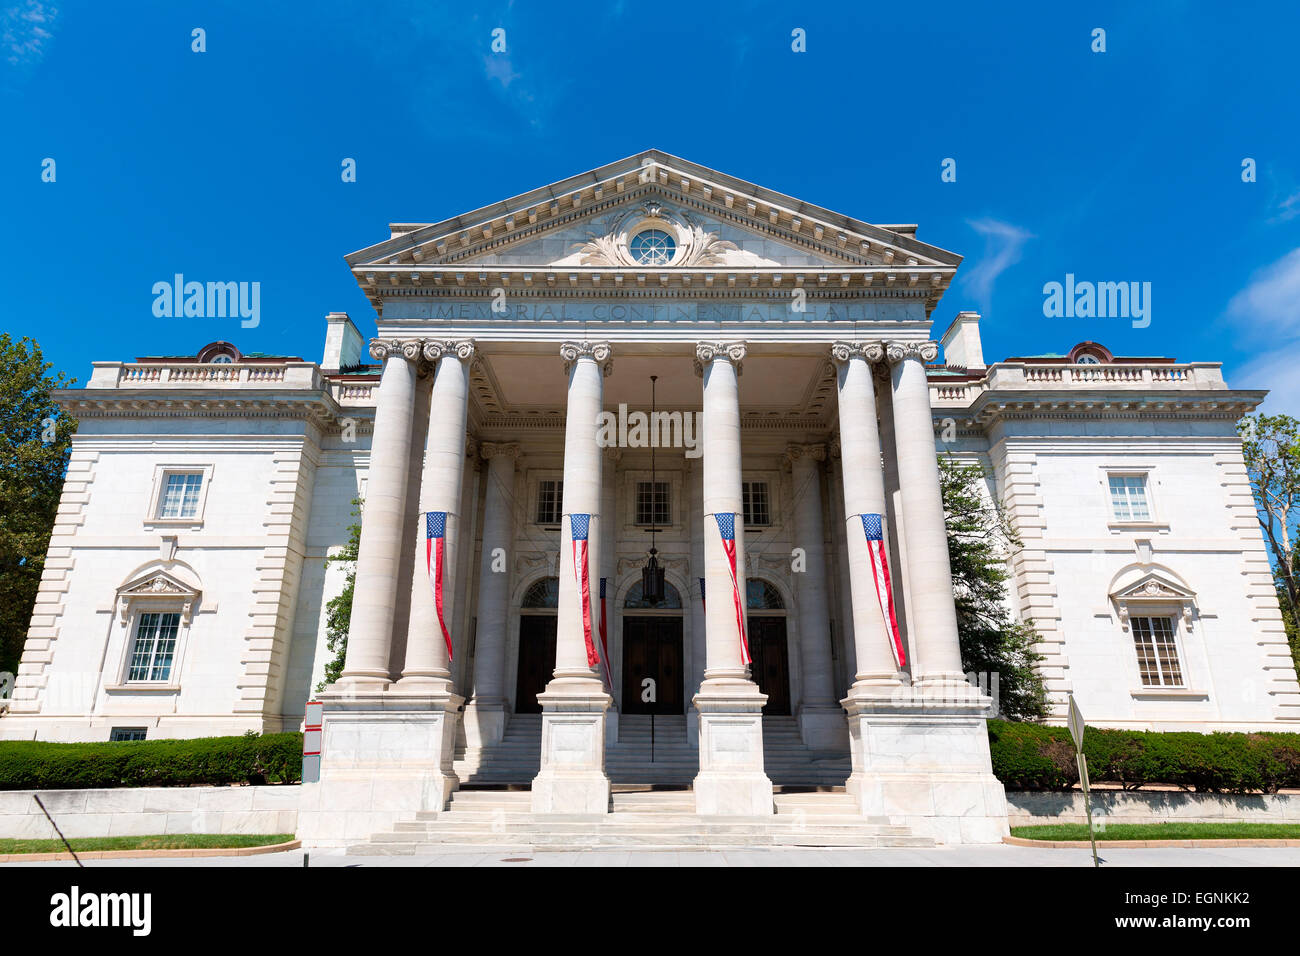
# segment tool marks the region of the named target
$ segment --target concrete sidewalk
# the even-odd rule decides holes
[[[649,851],[593,850],[533,852],[527,847],[466,848],[422,856],[347,856],[340,850],[311,850],[311,867],[429,867],[502,866],[506,867],[631,866],[674,867],[680,866],[953,867],[1091,867],[1092,862],[1089,850],[1032,848],[1002,845],[977,847],[872,849],[761,848],[708,851]],[[1109,850],[1101,854],[1104,867],[1253,867],[1300,866],[1300,848],[1138,848]],[[242,857],[168,858],[85,861],[87,867],[303,867],[303,850]],[[0,863],[0,869],[22,866],[76,867],[72,860],[37,863]]]

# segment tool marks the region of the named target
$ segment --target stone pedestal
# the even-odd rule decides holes
[[[764,816],[774,814],[772,785],[764,770],[761,709],[768,699],[751,681],[740,679],[706,679],[693,700],[699,715],[699,772],[693,783],[697,814],[704,816],[725,815]]]
[[[397,822],[411,820],[418,811],[442,812],[459,783],[452,769],[458,713],[464,699],[449,692],[407,693],[389,691],[325,692],[319,696],[324,706],[321,782],[304,785],[297,834],[306,846],[344,846],[393,828]]]
[[[853,771],[847,782],[847,790],[856,797],[864,817],[887,817],[891,824],[909,826],[915,833],[949,845],[999,843],[1008,832],[1006,799],[1002,785],[992,773],[985,718],[992,701],[967,684],[951,684],[918,690],[907,686],[890,695],[872,696],[856,691],[842,702],[848,716]]]
[[[507,701],[503,699],[493,700],[476,698],[464,707],[463,726],[467,748],[476,749],[494,746],[502,742],[509,717]]]
[[[603,815],[609,812],[610,784],[605,772],[604,741],[606,730],[606,712],[613,700],[601,690],[591,694],[591,680],[557,678],[549,683],[546,691],[537,697],[543,708],[540,771],[531,784],[532,812],[537,813],[554,813],[584,815]]]
[[[848,736],[844,712],[839,706],[823,706],[807,705],[799,708],[796,719],[801,738],[806,746],[813,750],[828,750],[842,753],[847,744]]]

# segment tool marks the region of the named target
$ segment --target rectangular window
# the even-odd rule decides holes
[[[638,482],[636,494],[636,524],[659,527],[671,525],[670,498],[670,484],[666,482]]]
[[[1110,475],[1109,485],[1114,521],[1127,522],[1150,521],[1150,513],[1147,495],[1147,479],[1145,475]]]
[[[112,728],[110,739],[112,741],[142,741],[146,739],[147,733],[147,728],[141,727],[122,727],[120,728]]]
[[[139,615],[128,671],[127,680],[143,682],[165,681],[170,678],[179,627],[179,613],[146,612]]]
[[[745,526],[764,526],[770,524],[769,498],[767,482],[756,481],[742,483],[743,518]]]
[[[1173,617],[1134,617],[1130,623],[1134,638],[1141,679],[1144,687],[1182,687],[1183,679],[1175,641],[1175,626]]]
[[[194,473],[173,473],[166,475],[165,483],[159,507],[158,517],[165,519],[177,519],[192,518],[197,516],[200,493],[203,477],[201,472]]]
[[[536,516],[536,523],[546,525],[560,525],[562,514],[563,480],[541,480],[538,485],[538,490]]]

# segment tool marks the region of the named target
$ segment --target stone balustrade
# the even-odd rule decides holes
[[[989,368],[983,379],[972,381],[948,380],[944,378],[931,378],[929,384],[932,406],[967,406],[986,391],[1032,391],[1105,388],[1109,390],[1162,391],[1173,389],[1193,391],[1227,389],[1219,363],[1145,364],[1062,364],[1000,363]]]

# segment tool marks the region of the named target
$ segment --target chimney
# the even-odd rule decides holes
[[[346,312],[332,312],[327,315],[327,333],[321,369],[335,371],[343,367],[360,364],[362,360],[364,340]]]
[[[973,311],[961,311],[941,337],[945,364],[972,369],[983,369],[985,365],[979,328],[980,314]]]

